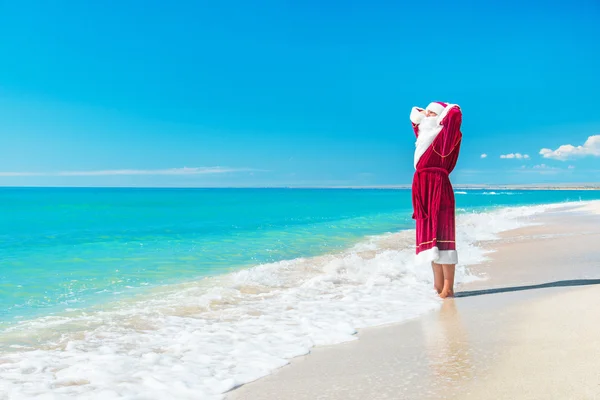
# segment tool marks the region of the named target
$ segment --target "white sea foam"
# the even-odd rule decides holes
[[[458,194],[465,195],[468,193],[464,191],[456,191],[453,193]]]
[[[573,210],[574,211],[581,212],[579,211],[587,212],[593,214],[600,214],[600,200],[595,201],[581,202],[581,206]]]
[[[518,195],[523,193],[517,192],[497,192],[491,191],[489,192],[484,192],[481,194],[486,195]]]
[[[258,378],[287,363],[293,357],[308,353],[313,346],[331,344],[354,340],[357,328],[402,321],[437,308],[441,303],[433,291],[430,266],[414,265],[413,230],[368,238],[345,252],[260,265],[233,273],[196,282],[157,288],[142,297],[94,310],[77,310],[61,315],[26,321],[0,334],[0,345],[4,344],[0,357],[0,399],[27,399],[39,396],[44,399],[78,398],[83,399],[138,398],[149,399],[219,399],[226,390]],[[536,206],[502,209],[487,213],[462,214],[457,217],[457,237],[460,259],[457,275],[457,283],[475,279],[465,267],[482,261],[486,255],[477,242],[496,239],[496,233],[528,224],[529,216],[557,206]]]

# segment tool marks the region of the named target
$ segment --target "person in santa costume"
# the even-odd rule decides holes
[[[455,238],[455,202],[453,189],[449,177],[457,162],[462,136],[460,129],[462,120],[462,112],[458,105],[439,102],[432,102],[424,109],[414,106],[409,117],[417,138],[414,159],[415,172],[412,187],[413,217],[416,221],[416,258],[419,263],[431,263],[434,275],[434,286],[441,298],[453,296],[455,266],[458,262]]]

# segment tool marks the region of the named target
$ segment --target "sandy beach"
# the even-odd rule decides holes
[[[440,309],[403,323],[359,330],[359,340],[339,345],[313,348],[310,355],[299,357],[267,377],[240,387],[226,395],[229,400],[253,399],[504,399],[600,399],[600,315],[595,306],[600,294],[600,206],[597,201],[584,206],[555,209],[531,218],[535,225],[504,232],[498,240],[484,243],[484,247],[492,251],[485,262],[470,269],[484,279],[457,287],[457,298],[444,301]]]

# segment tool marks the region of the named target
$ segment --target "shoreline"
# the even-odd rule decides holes
[[[205,281],[217,280],[259,267],[305,260],[320,262],[320,260],[356,252],[371,257],[369,246],[375,243],[379,246],[379,250],[412,250],[414,232],[414,228],[402,228],[395,232],[383,231],[375,234],[371,234],[349,240],[348,244],[333,251],[329,251],[312,255],[301,256],[291,259],[284,259],[260,264],[250,263],[233,267],[230,271],[213,275],[207,275],[195,279],[158,285],[147,288],[142,286],[129,288],[131,293],[115,299],[105,300],[98,300],[83,307],[75,307],[64,309],[58,309],[49,313],[43,313],[9,322],[10,320],[0,321],[0,325],[6,323],[5,327],[9,328],[14,325],[30,322],[38,319],[60,317],[77,312],[93,313],[111,311],[124,302],[137,302],[153,297],[156,292],[164,292],[181,291],[193,285],[201,284],[205,286]],[[511,205],[498,205],[490,209],[478,209],[456,212],[460,219],[473,213],[478,214],[494,214],[503,209],[526,208],[530,209],[551,207],[574,206],[580,201],[572,201],[565,203],[554,203]],[[401,241],[402,245],[397,245],[397,241]],[[505,229],[499,228],[501,234]],[[485,205],[480,208],[487,208]]]
[[[237,273],[260,267],[303,260],[313,260],[317,261],[331,257],[335,257],[353,252],[368,253],[369,250],[360,249],[375,242],[381,245],[383,249],[394,250],[408,250],[413,243],[414,228],[403,228],[395,232],[383,231],[375,234],[367,235],[350,240],[347,246],[341,247],[332,252],[326,252],[313,255],[302,256],[292,259],[286,259],[260,264],[250,263],[234,267],[229,272],[205,276],[195,279],[152,286],[147,288],[142,286],[129,288],[129,294],[119,293],[119,297],[108,299],[95,299],[82,307],[68,307],[62,310],[58,305],[49,312],[42,311],[31,316],[0,321],[0,326],[4,329],[12,329],[18,325],[31,323],[37,320],[48,318],[59,318],[77,313],[95,313],[113,311],[124,303],[135,303],[152,298],[157,293],[173,292],[185,290],[191,286],[200,285],[206,286],[206,282],[227,278]],[[495,213],[499,209],[521,207],[531,208],[559,206],[561,204],[577,204],[578,200],[566,203],[555,203],[512,205],[498,205],[497,209],[481,210],[464,212],[460,211],[456,215],[465,216],[471,213],[484,214]],[[394,241],[401,241],[403,246],[398,247]]]
[[[600,251],[589,245],[600,238],[600,204],[596,202],[567,210],[552,210],[531,218],[538,224],[500,233],[500,239],[482,245],[489,251],[488,260],[470,269],[487,278],[456,287],[457,298],[443,302],[441,309],[402,323],[358,330],[359,340],[341,345],[314,348],[310,355],[300,357],[266,377],[228,392],[226,399],[232,400],[276,398],[299,399],[383,399],[484,398],[492,392],[499,393],[493,398],[549,398],[552,392],[537,387],[545,384],[557,393],[570,393],[572,398],[591,398],[590,393],[600,397],[600,376],[594,387],[588,372],[600,369],[600,362],[587,356],[600,348],[600,343],[593,333],[600,331],[600,318],[581,308],[600,296],[600,285],[586,279],[600,278],[597,268]],[[520,290],[524,285],[554,282],[551,288]],[[587,378],[587,384],[573,388],[571,383],[578,380],[575,371]],[[574,336],[587,341],[588,346],[572,344]],[[572,368],[573,373],[560,378],[560,370]],[[577,280],[582,287],[565,287],[572,280]],[[572,358],[562,350],[555,352],[554,347],[571,349]],[[558,355],[562,365],[551,360]],[[548,360],[546,366],[535,360]],[[553,379],[561,385],[548,384]],[[555,323],[561,330],[550,328]],[[565,247],[573,250],[565,253]],[[543,391],[545,396],[536,397]]]
[[[364,337],[387,327],[412,326],[414,321],[422,321],[445,304],[435,297],[427,280],[431,271],[413,266],[413,231],[406,230],[398,233],[366,237],[359,248],[352,248],[343,253],[298,260],[294,265],[285,262],[242,271],[223,280],[218,293],[207,291],[206,282],[182,286],[176,293],[163,292],[156,298],[134,307],[125,308],[116,313],[86,314],[85,318],[48,321],[54,324],[33,335],[44,340],[57,329],[65,334],[58,343],[41,348],[32,353],[17,349],[15,354],[3,354],[0,364],[0,376],[14,395],[21,394],[24,382],[38,393],[54,392],[54,388],[72,395],[87,395],[106,388],[103,383],[112,379],[125,384],[115,386],[121,395],[144,392],[153,398],[168,394],[177,385],[180,398],[221,398],[220,394],[243,383],[253,382],[240,387],[242,391],[265,382],[286,369],[276,370],[291,362],[291,369],[301,359],[310,360],[326,348],[334,351],[365,342]],[[506,210],[464,215],[461,240],[464,245],[462,260],[478,261],[497,233],[519,226],[519,219],[534,220],[540,211],[592,207],[599,201],[501,207]],[[160,390],[150,393],[149,387],[136,379],[142,372],[161,378]],[[98,384],[90,372],[81,368],[82,363],[89,365],[91,371],[101,369],[110,360],[117,370],[108,370]],[[40,371],[60,371],[44,378],[41,373],[29,374],[27,365],[40,365]],[[192,370],[185,369],[202,367],[202,379]],[[186,372],[174,374],[170,365],[179,367]],[[481,243],[474,242],[474,238],[486,239]],[[57,354],[62,362],[56,366]],[[360,360],[355,367],[359,372]]]

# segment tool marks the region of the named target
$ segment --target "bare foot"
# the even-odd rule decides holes
[[[454,297],[454,293],[453,290],[447,289],[443,289],[439,294],[440,298],[450,298]]]
[[[442,289],[434,285],[434,288],[438,294],[439,295],[442,291]]]

